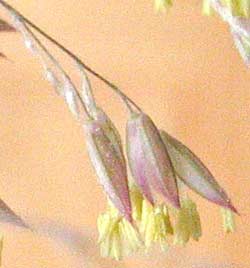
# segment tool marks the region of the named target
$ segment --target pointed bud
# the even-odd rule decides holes
[[[127,124],[127,153],[132,174],[139,188],[151,204],[154,203],[151,191],[152,185],[156,191],[160,193],[175,207],[179,208],[179,199],[175,176],[172,167],[168,154],[158,130],[150,118],[146,115],[141,113],[142,114],[134,114]]]
[[[97,117],[97,119],[89,120],[85,125],[85,129],[88,152],[93,165],[99,178],[100,182],[109,198],[122,215],[129,221],[132,222],[131,210],[131,206],[128,187],[127,175],[125,159],[121,156],[122,150],[119,146],[120,141],[116,137],[117,133],[114,133],[113,126],[109,125],[109,121],[104,121]]]
[[[195,154],[183,144],[168,134],[164,131],[161,131],[161,136],[164,142],[169,154],[174,168],[176,173],[180,179],[192,189],[199,194],[208,200],[217,204],[223,207],[228,208],[235,212],[236,210],[231,203],[227,195],[223,189],[219,185],[211,173]]]

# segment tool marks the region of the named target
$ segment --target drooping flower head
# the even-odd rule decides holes
[[[87,118],[84,125],[89,153],[92,163],[109,200],[107,212],[100,215],[98,219],[99,240],[102,256],[111,257],[117,260],[142,248],[147,251],[153,244],[158,243],[165,252],[170,243],[184,245],[192,238],[198,242],[201,235],[201,223],[196,204],[185,194],[178,190],[179,179],[208,200],[222,207],[224,230],[231,233],[235,227],[232,212],[237,212],[225,192],[202,162],[184,145],[164,132],[160,132],[149,117],[129,98],[114,85],[88,67],[87,69],[110,86],[122,99],[132,115],[127,124],[127,148],[128,158],[134,181],[128,186],[126,163],[123,153],[121,139],[114,125],[104,112],[97,106],[85,71],[86,65],[71,53],[67,52],[81,68],[83,79],[82,96],[60,64],[27,26],[39,29],[8,5],[4,4],[13,14],[17,22],[16,26],[25,38],[25,45],[41,59],[46,71],[46,77],[63,97],[72,112],[80,122],[86,118],[82,116],[82,109]],[[227,0],[209,0],[213,8],[229,25],[239,48],[248,62],[250,55],[250,24],[248,19],[238,17],[237,12],[245,17],[249,16],[249,2],[243,0],[234,2]],[[8,217],[4,220],[10,220],[20,227],[28,228],[26,224],[2,203],[2,209]],[[171,4],[171,0],[155,0],[156,8],[162,10],[168,8]],[[160,194],[164,199],[163,203],[156,202],[155,192]],[[38,31],[51,41],[43,31]]]
[[[194,191],[208,200],[218,205],[222,208],[223,228],[225,232],[233,232],[235,228],[234,218],[233,214],[237,212],[225,191],[219,184],[208,169],[194,153],[187,147],[164,131],[159,132],[148,117],[144,115],[141,116],[146,117],[145,122],[139,115],[129,121],[127,128],[128,154],[131,169],[135,183],[130,183],[130,193],[133,212],[132,217],[138,228],[135,229],[130,225],[133,230],[132,234],[127,232],[121,233],[120,218],[114,208],[111,216],[110,208],[107,213],[100,216],[99,226],[100,237],[102,237],[103,230],[110,230],[105,232],[105,240],[101,240],[101,249],[102,255],[111,257],[117,259],[129,255],[124,252],[135,252],[141,249],[147,252],[153,244],[158,243],[163,251],[167,250],[171,244],[185,246],[191,238],[196,241],[200,239],[202,232],[201,221],[197,207],[193,200],[191,200],[185,188],[185,184]],[[159,151],[154,149],[160,144],[152,140],[160,141],[154,131],[160,133],[161,140],[164,147],[167,151],[173,172],[177,178],[177,186],[179,189],[180,207],[174,206],[172,201],[161,188],[163,184],[168,187],[169,180],[163,180],[159,174],[167,174],[167,171],[160,173],[156,173],[160,170],[162,157],[158,159],[158,162],[154,162],[155,158],[162,155]],[[167,200],[167,202],[156,204],[155,199],[154,190],[161,193]],[[105,224],[100,225],[104,218],[112,220],[111,229],[106,229]],[[129,241],[125,246],[124,241]],[[169,164],[164,167],[170,168]],[[146,122],[146,126],[142,123]]]

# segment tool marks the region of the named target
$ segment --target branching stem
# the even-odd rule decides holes
[[[119,95],[126,105],[130,112],[133,112],[131,105],[138,111],[142,111],[141,110],[137,104],[130,98],[118,88],[115,84],[111,82],[103,76],[95,71],[81,60],[80,58],[64,46],[52,37],[45,32],[40,28],[14,8],[6,2],[4,0],[0,0],[0,5],[2,5],[7,10],[15,13],[26,23],[55,45],[59,48],[65,53],[69,56],[86,70],[99,79],[109,86],[111,89]]]

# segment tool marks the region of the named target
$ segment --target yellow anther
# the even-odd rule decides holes
[[[249,0],[222,0],[221,3],[226,7],[229,9],[233,16],[236,16],[248,18],[250,17],[250,4]],[[203,8],[202,10],[204,15],[209,15],[213,14],[213,8],[211,7],[210,0],[203,0]]]
[[[249,0],[223,0],[222,3],[229,8],[233,15],[236,16],[244,17],[249,18],[250,14],[250,4]]]
[[[248,18],[250,18],[250,4],[249,0],[241,0],[240,3],[240,7],[242,16]]]
[[[167,210],[167,209],[165,206],[161,205],[155,209],[154,215],[155,219],[155,227],[154,242],[158,242],[160,245],[162,250],[165,251],[168,249],[167,239],[167,235],[173,233],[173,229],[172,228]]]
[[[110,256],[110,257],[116,260],[120,260],[122,257],[122,243],[120,233],[119,223],[117,222],[114,226],[112,231],[111,234],[110,241],[111,239]]]
[[[133,212],[133,219],[140,222],[142,214],[142,209],[143,197],[137,186],[133,185],[130,190],[130,195],[132,204]]]
[[[173,233],[173,230],[170,221],[167,208],[163,205],[158,206],[154,208],[145,199],[143,202],[142,215],[141,226],[140,224],[142,235],[143,233],[146,248],[148,248],[154,243],[160,243],[161,248],[165,251],[168,247],[167,242],[167,235]]]
[[[202,8],[202,12],[203,14],[208,16],[213,14],[214,12],[213,8],[211,6],[210,0],[203,0]]]
[[[190,237],[197,241],[200,237],[202,233],[201,228],[200,218],[197,210],[196,205],[192,200],[187,197],[185,197],[181,202],[181,209],[177,211],[175,211],[176,219],[176,223],[174,226],[174,244],[184,245],[189,241]]]
[[[108,211],[107,213],[103,214],[98,217],[98,225],[99,237],[98,241],[100,245],[101,253],[102,257],[109,257],[117,259],[118,253],[117,253],[119,249],[117,251],[114,247],[118,247],[117,237],[119,234],[117,233],[117,229],[119,222],[119,218],[115,217],[112,217]]]
[[[155,0],[155,10],[159,12],[159,11],[164,12],[166,12],[172,5],[172,0]]]
[[[180,207],[182,208],[175,212],[176,216],[176,222],[174,226],[174,244],[177,245],[185,245],[189,240],[190,236],[189,219],[189,215],[188,210],[184,207]]]
[[[109,202],[108,209],[106,213],[101,214],[98,218],[97,224],[99,233],[99,237],[98,241],[100,245],[100,249],[102,257],[110,257],[116,260],[120,260],[122,255],[122,251],[121,240],[120,236],[119,223],[121,219],[118,210],[111,204],[113,203]]]
[[[104,241],[109,234],[110,232],[111,219],[110,215],[106,214],[103,214],[99,215],[97,222],[97,225],[99,233],[98,243],[100,243]]]
[[[109,207],[106,213],[99,215],[97,223],[99,234],[99,239],[98,241],[100,245],[101,255],[104,257],[109,257],[119,261],[122,257],[130,254],[138,250],[143,244],[137,231],[128,221],[120,216],[116,208],[109,202]]]
[[[142,211],[141,218],[140,229],[141,233],[145,233],[149,219],[153,216],[152,215],[154,209],[152,205],[146,200],[143,200],[142,205]]]
[[[153,213],[150,214],[152,215],[148,217],[147,222],[145,226],[145,232],[144,236],[145,244],[146,248],[149,248],[154,240],[155,232],[155,219]]]
[[[223,220],[223,228],[226,233],[234,232],[235,230],[235,224],[234,215],[232,211],[228,209],[222,208],[221,207],[221,211]]]
[[[199,214],[197,210],[196,204],[190,199],[189,198],[185,198],[182,203],[185,208],[187,209],[187,213],[189,214],[189,225],[190,235],[194,240],[198,241],[202,234],[200,218]]]
[[[173,230],[170,220],[169,212],[167,206],[164,206],[163,204],[162,209],[163,213],[166,227],[167,233],[171,235],[173,234]]]

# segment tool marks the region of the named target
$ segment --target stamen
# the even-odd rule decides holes
[[[189,219],[189,215],[188,210],[184,207],[183,207],[174,213],[176,213],[177,220],[174,226],[174,242],[172,242],[176,245],[180,245],[184,246],[189,240],[190,236]]]
[[[221,4],[227,8],[233,16],[236,16],[245,18],[249,18],[250,16],[250,4],[249,0],[221,0]],[[202,10],[204,15],[209,15],[213,14],[213,9],[211,6],[211,0],[204,0],[203,3],[203,8]]]
[[[155,0],[155,10],[158,12],[165,12],[173,5],[172,0]]]
[[[189,223],[190,235],[194,240],[198,241],[202,234],[200,218],[199,213],[198,213],[196,204],[190,199],[189,198],[185,198],[185,199],[183,202],[183,206],[186,207],[187,211],[189,214]]]
[[[141,248],[142,248],[144,244],[143,243],[141,238],[139,234],[132,226],[127,220],[124,219],[119,223],[120,227],[120,231],[124,241],[123,252],[124,255],[131,255],[131,254],[136,252]]]
[[[99,238],[98,242],[100,245],[101,255],[104,257],[108,257],[112,258],[116,260],[120,260],[124,257],[136,252],[144,245],[137,231],[126,219],[121,217],[117,209],[110,202],[109,207],[106,213],[102,214],[98,218],[98,222],[97,222],[99,234]]]
[[[137,186],[133,185],[130,188],[130,194],[133,210],[133,214],[132,212],[133,219],[137,221],[141,221],[142,215],[143,197],[143,196],[139,190]]]
[[[145,243],[146,248],[148,248],[154,243],[159,243],[161,247],[162,250],[165,251],[168,249],[167,239],[167,235],[172,234],[173,234],[173,230],[170,221],[167,208],[165,205],[161,205],[156,207],[153,207],[148,201],[144,200],[143,199],[142,218],[140,225],[140,229],[144,237]]]
[[[231,233],[235,231],[235,225],[234,214],[231,210],[223,208],[221,208],[221,210],[223,221],[223,226],[224,232],[229,233]]]
[[[117,223],[115,223],[111,235],[111,244],[110,253],[110,257],[116,260],[121,260],[122,256],[122,249],[121,240],[119,224]]]
[[[211,8],[210,0],[203,0],[202,9],[202,14],[209,16],[213,14],[214,12],[212,6]]]
[[[194,240],[198,241],[201,236],[202,233],[201,228],[200,218],[197,209],[196,205],[190,198],[186,197],[182,199],[181,205],[182,205],[180,210],[175,212],[177,218],[176,223],[174,226],[174,244],[182,245],[183,247],[189,240],[191,236]]]

